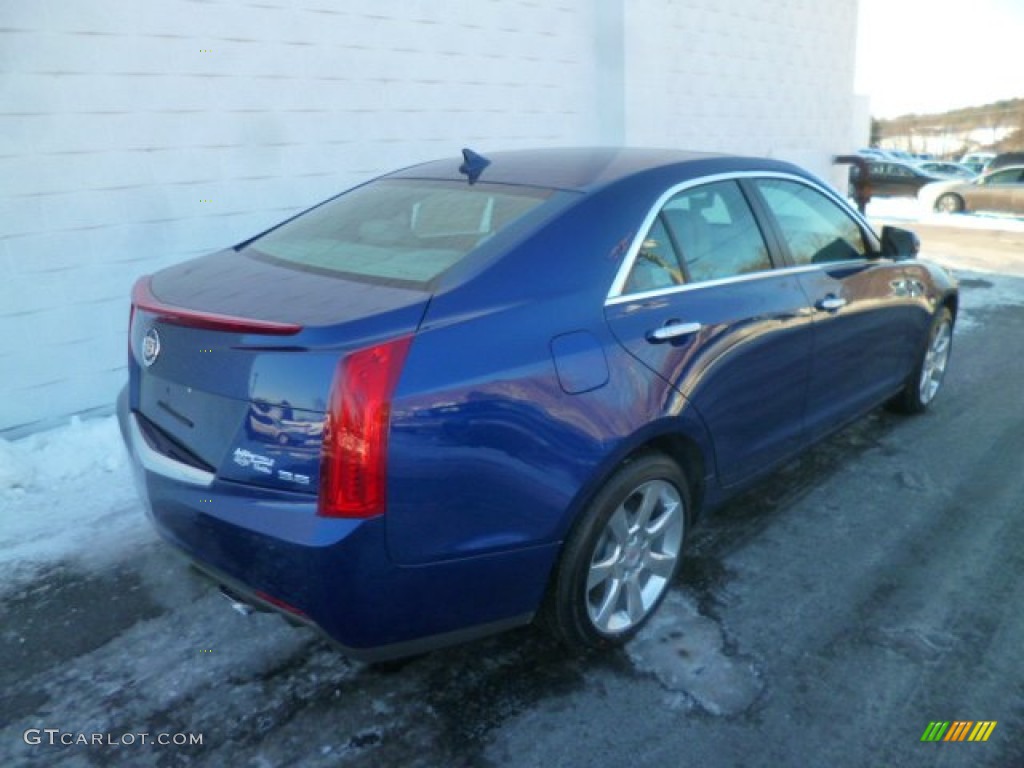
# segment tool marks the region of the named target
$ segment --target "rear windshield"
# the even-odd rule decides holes
[[[544,202],[554,191],[538,188],[411,179],[379,180],[350,191],[306,213],[249,243],[244,251],[253,257],[319,272],[379,283],[413,286],[425,286],[470,253],[475,248]]]

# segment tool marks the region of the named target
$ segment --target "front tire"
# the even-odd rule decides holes
[[[959,213],[965,210],[965,204],[963,198],[956,194],[951,193],[940,196],[936,201],[935,208],[936,212],[949,213]]]
[[[891,402],[895,409],[904,413],[914,414],[924,412],[931,405],[941,388],[948,365],[952,342],[953,320],[950,310],[944,306],[936,314],[932,323],[924,350],[918,363],[906,382],[903,391]]]
[[[646,454],[621,466],[609,479],[584,512],[567,541],[552,581],[545,608],[547,624],[557,638],[570,648],[577,651],[620,646],[632,638],[649,619],[666,594],[679,569],[690,506],[687,481],[677,464],[662,454]]]

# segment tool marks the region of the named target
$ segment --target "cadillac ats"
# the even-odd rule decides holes
[[[235,595],[320,629],[356,658],[381,659],[411,654],[541,619],[561,641],[574,648],[612,647],[628,640],[654,612],[679,571],[687,533],[699,515],[835,430],[882,404],[917,413],[933,404],[947,370],[958,303],[957,284],[944,270],[917,259],[918,239],[910,232],[886,227],[879,236],[832,188],[799,167],[775,160],[641,149],[548,149],[458,156],[397,171],[354,188],[242,243],[139,279],[131,300],[129,381],[119,400],[119,418],[147,511],[161,535]]]

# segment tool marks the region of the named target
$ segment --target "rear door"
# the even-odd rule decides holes
[[[811,347],[810,310],[797,275],[776,271],[765,238],[736,179],[680,187],[668,193],[644,223],[645,234],[632,260],[623,267],[606,304],[606,317],[616,337],[631,354],[670,383],[696,408],[712,436],[719,477],[724,485],[738,482],[789,455],[801,443],[801,422],[808,380]]]
[[[921,307],[909,284],[904,266],[881,256],[875,238],[839,203],[808,182],[792,178],[760,178],[746,181],[752,196],[764,205],[790,267],[796,270],[814,312],[814,350],[807,405],[806,426],[809,440],[820,437],[897,389],[908,374],[920,340]]]

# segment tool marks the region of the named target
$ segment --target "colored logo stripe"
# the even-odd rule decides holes
[[[998,721],[983,721],[978,722],[968,739],[970,741],[987,741],[992,733]]]
[[[921,742],[928,742],[947,741],[951,742],[974,741],[988,741],[998,721],[932,721],[926,728],[921,738]]]
[[[944,741],[963,741],[967,735],[971,726],[973,725],[973,721],[954,721],[946,735]]]

